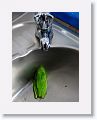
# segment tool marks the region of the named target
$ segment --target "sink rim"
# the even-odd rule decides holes
[[[58,49],[62,49],[60,48],[65,49],[69,49],[74,50],[79,52],[79,48],[74,47],[70,46],[66,46],[62,47],[58,46],[60,47],[54,47],[52,46],[48,49],[52,48],[51,49],[53,48]],[[12,59],[12,61],[13,61],[19,58],[22,58],[28,55],[32,52],[34,51],[41,50],[41,48],[39,48],[37,49],[31,50],[26,53],[23,55],[18,56]]]
[[[53,24],[53,29],[58,32],[61,32],[58,34],[63,34],[61,35],[65,36],[71,40],[71,42],[77,45],[76,47],[72,47],[75,45],[70,45],[70,43],[67,44],[69,45],[62,44],[60,45],[62,46],[57,46],[59,45],[55,43],[53,46],[51,43],[51,48],[54,47],[63,47],[70,48],[74,49],[79,50],[79,38],[71,33],[67,31],[61,27],[55,24]],[[28,24],[29,25],[30,24],[35,25],[35,22],[31,21],[23,21],[25,22],[21,22],[13,25],[12,28],[12,32],[16,29],[17,29],[24,26]],[[16,59],[17,58],[22,57],[28,54],[32,51],[39,49],[40,49],[39,46],[35,48],[32,48],[32,50],[29,50],[22,54],[20,53],[12,54],[12,60]],[[59,42],[61,43],[61,41]],[[37,42],[36,44],[38,44]],[[53,42],[53,39],[52,40]]]

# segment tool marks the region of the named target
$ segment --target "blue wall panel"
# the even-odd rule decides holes
[[[79,12],[51,12],[52,15],[57,18],[69,24],[78,29],[79,29]]]

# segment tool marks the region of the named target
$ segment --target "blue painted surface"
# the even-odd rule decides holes
[[[51,12],[52,15],[57,18],[69,24],[78,29],[79,29],[79,12]]]

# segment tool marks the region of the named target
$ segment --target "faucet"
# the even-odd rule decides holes
[[[43,12],[41,13],[37,13],[34,17],[34,19],[36,23],[36,27],[35,36],[37,40],[38,38],[40,45],[41,49],[44,50],[48,50],[48,48],[50,48],[53,36],[53,32],[52,25],[54,17],[50,14],[48,13]]]

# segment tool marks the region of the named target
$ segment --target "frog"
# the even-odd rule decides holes
[[[44,99],[47,93],[47,83],[48,85],[47,78],[47,72],[44,66],[42,65],[40,65],[36,70],[34,74],[33,82],[33,86],[34,98],[36,99],[40,98],[38,99]]]

